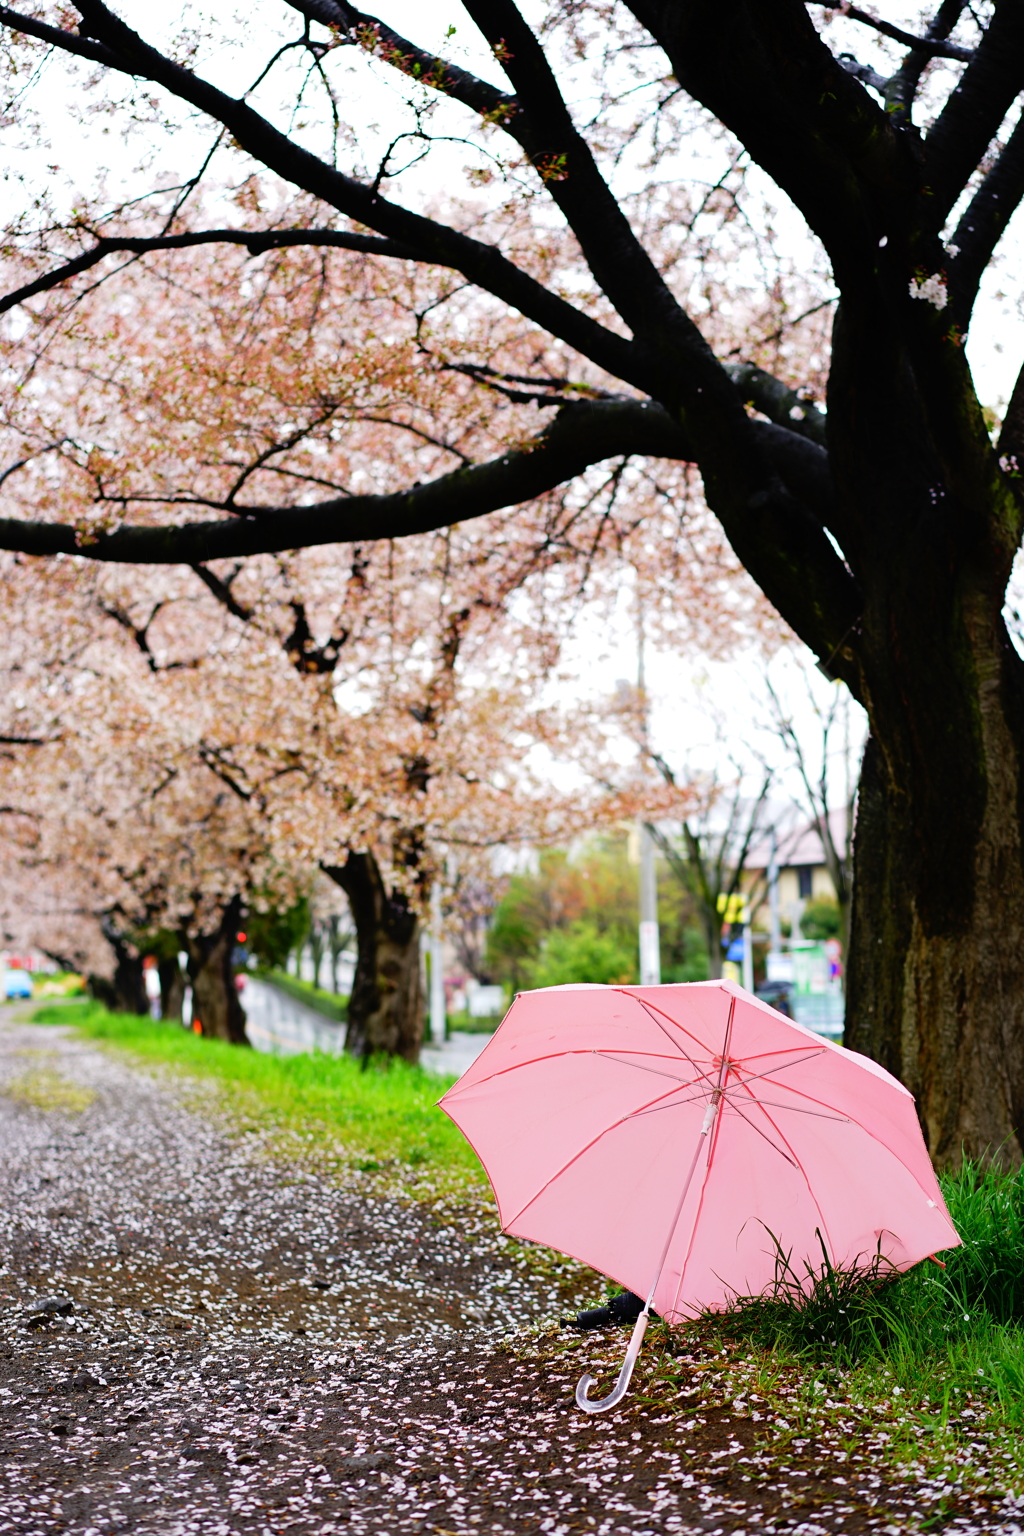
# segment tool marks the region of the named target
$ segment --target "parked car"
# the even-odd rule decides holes
[[[785,981],[772,981],[764,983],[756,989],[756,996],[787,1017],[794,1018],[794,1013],[792,1000],[793,988],[792,983]]]
[[[31,976],[27,971],[20,970],[9,970],[5,973],[3,981],[3,993],[7,1000],[31,998],[33,994],[33,988]]]

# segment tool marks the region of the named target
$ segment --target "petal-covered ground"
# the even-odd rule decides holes
[[[501,1237],[486,1201],[416,1201],[396,1174],[390,1191],[377,1172],[328,1171],[320,1143],[289,1157],[231,1121],[214,1092],[144,1071],[59,1029],[30,1026],[9,1008],[0,1017],[0,1532],[224,1536],[230,1533],[499,1533],[786,1532],[1019,1531],[1016,1502],[997,1485],[973,1493],[923,1472],[886,1473],[879,1439],[860,1433],[793,1440],[791,1426],[749,1402],[723,1409],[637,1374],[635,1390],[618,1413],[590,1419],[573,1407],[572,1387],[584,1364],[603,1364],[602,1392],[626,1342],[623,1334],[566,1341],[552,1327],[560,1309],[597,1298],[585,1274]],[[46,1297],[71,1299],[71,1312],[31,1312]]]

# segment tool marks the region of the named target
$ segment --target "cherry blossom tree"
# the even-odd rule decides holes
[[[87,433],[38,434],[21,414],[46,417],[31,365],[8,358],[13,452],[2,543],[36,555],[192,565],[305,546],[407,537],[565,490],[584,501],[625,462],[692,464],[736,556],[787,623],[865,707],[872,727],[860,790],[849,974],[849,1040],[895,1070],[916,1093],[930,1149],[940,1163],[988,1151],[1018,1162],[1024,1148],[1024,868],[1019,790],[1024,739],[1020,667],[1001,612],[1023,524],[1024,384],[1014,389],[995,445],[963,351],[980,285],[1024,191],[1024,128],[1013,114],[1024,80],[1024,14],[1018,0],[898,12],[896,21],[796,0],[549,5],[532,25],[511,0],[466,0],[470,29],[418,41],[340,0],[297,0],[204,30],[142,15],[139,32],[100,0],[0,12],[8,43],[12,133],[45,131],[60,60],[81,121],[93,107],[148,142],[130,197],[54,197],[16,212],[7,235],[9,344],[21,356],[72,346],[144,434],[146,357],[125,369],[115,333],[90,329],[78,303],[99,280],[124,288],[127,313],[138,266],[162,261],[188,318],[194,298],[172,262],[207,245],[223,251],[226,280],[258,287],[277,250],[300,247],[330,268],[337,252],[362,253],[377,290],[418,291],[410,313],[416,367],[380,373],[382,416],[426,433],[423,470],[397,484],[380,457],[322,476],[315,432],[362,372],[357,354],[318,349],[318,318],[296,308],[288,335],[328,385],[319,404],[305,394],[253,439],[227,436],[218,398],[192,398],[181,380],[197,451],[183,471],[158,441],[138,465],[107,451],[109,416]],[[831,315],[831,339],[810,375],[795,367],[785,337]],[[431,431],[422,389],[449,394],[435,408],[475,423],[456,439]],[[754,297],[738,334],[721,299],[727,267]],[[191,176],[175,167],[185,125],[210,135]],[[803,246],[785,252],[776,203],[802,222]],[[303,482],[282,474],[278,455],[304,444]],[[467,162],[471,196],[453,195],[456,155]],[[255,256],[250,280],[226,258],[231,249]],[[235,201],[211,195],[217,166]],[[45,84],[35,89],[33,71],[49,55]]]

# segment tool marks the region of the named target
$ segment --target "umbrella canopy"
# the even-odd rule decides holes
[[[908,1090],[878,1065],[803,1028],[728,981],[651,987],[568,986],[521,993],[477,1061],[444,1096],[440,1105],[473,1144],[493,1185],[503,1230],[574,1256],[647,1300],[670,1323],[766,1290],[776,1276],[777,1238],[798,1274],[822,1267],[822,1243],[834,1267],[866,1265],[879,1253],[899,1270],[960,1241],[945,1209]]]

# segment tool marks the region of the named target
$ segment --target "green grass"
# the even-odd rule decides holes
[[[142,1059],[216,1081],[226,1092],[228,1105],[243,1123],[300,1135],[315,1143],[325,1130],[345,1148],[350,1162],[369,1171],[388,1164],[400,1164],[433,1174],[447,1185],[482,1181],[482,1169],[467,1142],[435,1104],[452,1079],[439,1077],[402,1062],[372,1062],[365,1068],[348,1056],[316,1053],[291,1056],[268,1055],[197,1036],[175,1024],[157,1022],[145,1017],[111,1014],[93,1002],[70,1002],[42,1008],[33,1013],[34,1023],[71,1024],[86,1037],[128,1051]]]
[[[482,1017],[471,1016],[466,1010],[459,1012],[452,1012],[447,1015],[447,1031],[450,1036],[453,1032],[487,1034],[494,1034],[505,1013],[497,1015]]]
[[[785,1396],[791,1401],[796,1377],[842,1400],[835,1411],[848,1412],[850,1403],[895,1418],[907,1456],[922,1455],[922,1435],[941,1462],[956,1441],[984,1424],[1005,1442],[1002,1453],[1024,1469],[1024,1171],[1008,1174],[966,1163],[958,1173],[941,1176],[941,1186],[963,1246],[943,1253],[944,1269],[927,1260],[904,1274],[895,1274],[878,1258],[856,1271],[835,1270],[824,1258],[811,1275],[808,1267],[800,1275],[782,1250],[778,1252],[775,1287],[768,1295],[740,1299],[733,1310],[703,1317],[696,1329],[711,1349],[790,1377]]]
[[[260,978],[271,984],[335,1022],[343,1023],[347,1020],[348,996],[332,993],[279,970],[271,970],[260,974]]]

